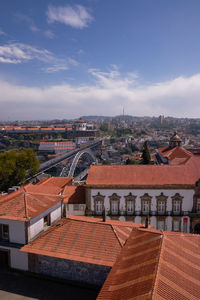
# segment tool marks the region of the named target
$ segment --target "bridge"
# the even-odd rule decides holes
[[[72,151],[66,152],[62,154],[57,157],[47,161],[41,164],[39,169],[37,173],[32,177],[28,178],[27,181],[28,181],[34,178],[48,170],[54,167],[59,165],[62,161],[72,161],[69,172],[68,172],[66,167],[63,167],[60,176],[72,177],[74,176],[74,172],[76,168],[78,162],[80,158],[84,155],[85,155],[90,158],[91,162],[95,162],[96,158],[92,150],[96,149],[102,144],[102,140],[98,139],[86,146],[81,148],[76,149]]]

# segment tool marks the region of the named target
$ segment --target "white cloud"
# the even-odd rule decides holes
[[[48,21],[49,23],[58,22],[68,25],[72,27],[81,29],[88,26],[88,25],[93,19],[93,18],[89,13],[86,8],[81,5],[76,5],[72,6],[68,5],[62,7],[60,6],[54,7],[56,6],[49,5],[47,12]]]
[[[17,64],[22,63],[33,60],[38,60],[42,62],[47,66],[42,67],[42,70],[49,73],[65,70],[69,69],[70,66],[74,66],[78,65],[78,62],[71,58],[60,58],[56,57],[53,53],[45,49],[40,49],[26,44],[18,43],[10,43],[12,44],[8,44],[1,46],[0,47],[0,63],[4,63]]]
[[[49,67],[43,68],[44,73],[45,72],[48,73],[52,73],[60,71],[67,70],[69,69],[68,65],[54,65]]]
[[[200,86],[200,73],[190,77],[179,77],[169,81],[146,85],[141,85],[137,76],[133,73],[126,76],[122,77],[119,71],[113,70],[109,72],[101,72],[97,70],[90,70],[90,74],[94,80],[94,84],[76,85],[69,84],[55,85],[47,87],[33,87],[17,85],[4,81],[0,80],[0,119],[5,119],[9,116],[10,119],[41,119],[64,118],[73,118],[82,115],[116,115],[122,113],[122,107],[124,107],[127,114],[134,115],[157,115],[161,114],[182,117],[200,117],[200,114],[197,108],[199,104]]]
[[[15,43],[11,44],[7,44],[2,46],[0,46],[0,58],[4,59],[5,60],[10,60],[10,63],[16,63],[16,61],[19,63],[30,60],[35,59],[36,59],[47,62],[52,59],[52,55],[48,50],[44,49],[39,49],[35,47],[28,45],[20,43]]]

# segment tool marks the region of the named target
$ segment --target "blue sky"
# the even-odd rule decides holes
[[[200,97],[200,0],[83,0],[77,1],[17,0],[0,1],[0,120],[70,118],[75,118],[81,115],[114,115],[122,113],[123,106],[126,114],[157,116],[161,114],[180,117],[200,117],[200,113],[197,109]]]

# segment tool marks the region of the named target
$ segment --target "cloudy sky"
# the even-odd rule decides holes
[[[126,114],[137,116],[149,115],[154,116],[160,115],[182,117],[200,117],[200,0],[58,0],[5,0],[0,0],[0,120],[17,120],[77,118],[82,115],[116,115],[121,114],[124,108]]]

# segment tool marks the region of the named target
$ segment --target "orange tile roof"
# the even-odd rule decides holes
[[[39,215],[51,207],[62,201],[62,197],[60,196],[35,192],[33,191],[28,192],[27,190],[26,193],[22,187],[17,191],[6,195],[0,198],[0,218],[16,220],[20,220],[24,221],[29,220]]]
[[[149,186],[159,186],[180,185],[184,186],[189,185],[194,185],[196,181],[200,178],[200,161],[198,157],[194,157],[188,160],[187,164],[181,165],[107,165],[92,165],[90,168],[86,183],[89,186],[108,186],[115,185],[117,188],[117,185],[128,186],[140,187]]]
[[[162,155],[163,156],[168,158],[171,164],[172,163],[176,160],[177,163],[179,158],[179,164],[185,164],[188,160],[194,156],[191,152],[181,147],[169,148],[169,146],[165,146],[163,147],[158,149],[158,150]]]
[[[32,193],[44,194],[59,195],[61,192],[61,188],[57,187],[59,186],[49,184],[49,185],[42,184],[40,185],[33,185],[31,184],[26,187],[26,191],[29,193],[30,193],[34,192]]]
[[[193,300],[199,299],[200,291],[200,251],[199,247],[200,241],[200,236],[196,235],[179,233],[165,232],[146,229],[133,229],[131,234],[121,252],[105,282],[97,300],[107,300],[154,299],[160,299]]]
[[[112,221],[104,222],[100,219],[85,217],[71,216],[68,218],[64,218],[59,221],[47,231],[28,245],[24,246],[20,251],[38,254],[78,261],[96,264],[99,265],[112,266],[120,252],[122,247],[130,234],[134,225],[139,226],[132,223],[126,222],[122,222],[123,224],[119,221],[113,225]]]
[[[77,203],[78,204],[85,204],[85,188],[82,186],[66,186],[63,191],[62,195],[64,198],[64,203],[73,204]]]
[[[37,183],[37,185],[42,185],[43,187],[46,186],[55,186],[61,188],[59,189],[63,189],[66,186],[72,185],[72,177],[50,177],[43,181],[43,180]]]

